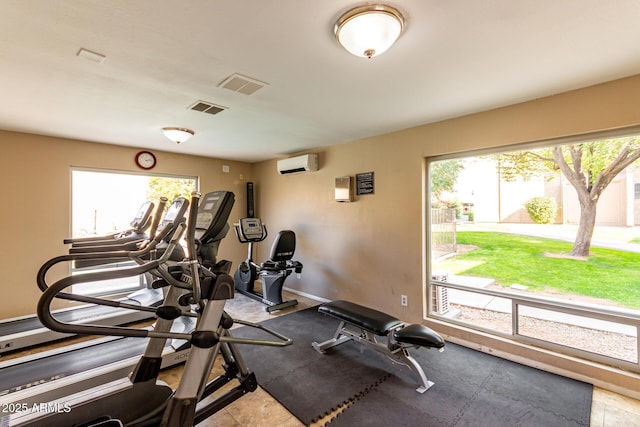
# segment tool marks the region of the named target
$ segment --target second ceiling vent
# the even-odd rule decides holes
[[[227,107],[220,106],[212,103],[200,100],[191,105],[188,109],[192,110],[214,115],[218,113],[227,109]]]
[[[220,87],[247,95],[250,95],[269,84],[252,78],[235,73],[234,73],[219,84],[218,87]]]

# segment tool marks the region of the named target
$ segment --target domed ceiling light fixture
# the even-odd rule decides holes
[[[174,127],[166,127],[162,129],[163,134],[170,140],[178,144],[186,141],[193,136],[195,132],[191,130],[186,128]]]
[[[354,8],[343,14],[337,21],[334,27],[335,36],[339,44],[355,56],[370,58],[381,54],[391,47],[401,34],[404,28],[404,17],[397,9],[386,5],[367,5]]]

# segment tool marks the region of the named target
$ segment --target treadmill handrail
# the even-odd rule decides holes
[[[127,251],[137,251],[143,249],[154,241],[156,245],[161,242],[171,233],[173,224],[170,223],[161,230],[161,234],[151,238],[146,237],[135,240],[132,240],[120,242],[108,242],[105,244],[100,243],[90,246],[74,247],[69,250],[69,254],[100,253],[104,252]]]
[[[149,227],[151,211],[153,210],[154,205],[151,201],[146,201],[141,206],[136,217],[130,224],[131,228],[124,230],[97,236],[76,237],[66,238],[62,242],[66,244],[83,243],[98,241],[108,241],[123,236],[127,236],[131,234],[141,234]]]
[[[38,287],[44,292],[48,287],[46,280],[46,275],[49,269],[60,262],[69,262],[79,260],[109,260],[112,262],[116,262],[120,260],[133,260],[141,264],[145,262],[142,258],[148,254],[172,231],[173,227],[165,227],[159,235],[144,247],[138,250],[132,251],[115,251],[97,252],[70,254],[62,255],[51,259],[45,262],[38,271],[36,279]]]
[[[167,261],[181,236],[185,226],[182,224],[177,227],[175,234],[162,257],[156,260],[146,262],[142,261],[138,266],[113,270],[92,272],[73,276],[68,276],[58,281],[59,282],[71,278],[75,279],[75,284],[104,280],[109,280],[115,278],[121,278],[143,274],[147,272],[154,271],[160,274],[161,270],[158,267]],[[88,302],[103,305],[114,305],[115,302],[101,298],[96,298],[74,294],[60,293],[57,297],[70,300],[82,302]],[[39,287],[45,292],[50,288],[44,281],[46,270],[44,274],[37,277]],[[136,274],[134,269],[142,269],[142,271]],[[60,258],[70,257],[70,255],[59,257]]]
[[[135,276],[154,270],[169,260],[172,251],[181,236],[185,226],[181,223],[173,237],[168,249],[159,259],[147,262],[143,265],[136,266],[110,271],[102,271],[98,272],[66,277],[49,286],[43,293],[37,304],[37,315],[42,324],[53,331],[75,334],[104,335],[135,337],[148,337],[171,338],[190,340],[191,335],[182,333],[163,333],[134,328],[85,324],[74,324],[62,322],[55,318],[51,311],[51,304],[56,297],[70,300],[144,311],[156,312],[157,308],[126,304],[116,301],[61,292],[67,288],[77,284],[88,282]]]
[[[72,247],[69,249],[77,249],[95,246],[124,244],[124,243],[143,240],[147,238],[146,234],[138,232],[134,230],[127,230],[125,231],[116,233],[111,235],[103,236],[99,239],[97,238],[90,238],[85,241],[77,241],[69,242],[69,239],[65,239],[63,243],[72,243]]]

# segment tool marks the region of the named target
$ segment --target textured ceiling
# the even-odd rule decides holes
[[[350,55],[335,42],[332,27],[341,13],[361,3],[332,0],[99,0],[3,0],[0,4],[0,128],[10,130],[252,162],[344,142],[533,99],[640,73],[640,0],[401,0],[390,2],[406,16],[406,31],[389,51],[370,60]],[[218,86],[234,72],[268,84],[249,96]],[[191,127],[196,133],[192,139],[179,145],[167,141],[159,130],[165,126]],[[215,116],[188,109],[199,99],[228,108]],[[102,64],[77,55],[81,47],[106,56]]]

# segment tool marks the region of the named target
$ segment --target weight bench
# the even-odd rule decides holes
[[[418,347],[437,348],[440,352],[444,350],[445,342],[442,337],[428,327],[418,324],[407,324],[396,318],[382,312],[343,300],[337,300],[319,305],[318,312],[337,318],[340,323],[333,338],[321,343],[313,342],[311,346],[323,354],[330,348],[351,340],[372,346],[373,349],[386,356],[393,362],[406,366],[418,377],[419,387],[415,390],[422,394],[432,386],[433,382],[427,380],[422,368],[413,357],[409,355],[407,349],[411,347],[420,348]],[[377,341],[376,336],[386,336],[386,345]],[[356,331],[348,328],[347,325],[360,329]]]

